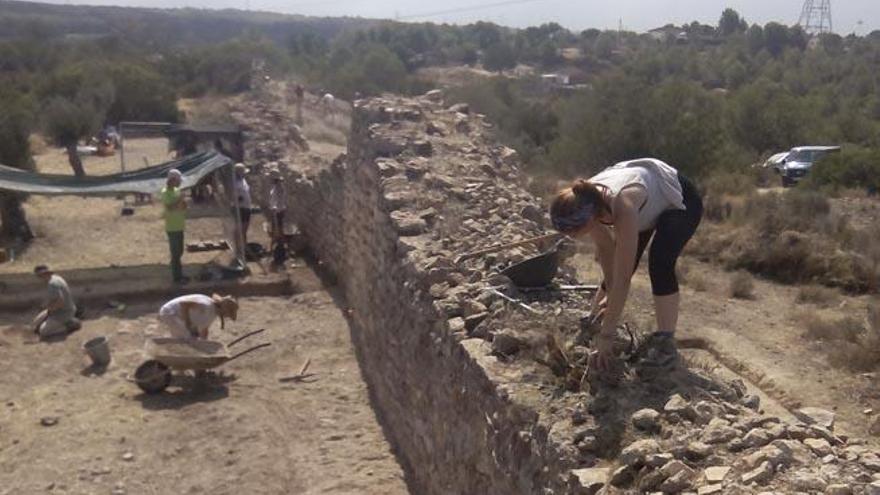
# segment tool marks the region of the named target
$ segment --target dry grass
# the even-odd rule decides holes
[[[810,285],[799,288],[796,298],[796,302],[803,304],[812,304],[821,307],[830,307],[836,305],[840,299],[839,293],[833,289],[821,286],[814,285]]]
[[[42,135],[38,134],[31,134],[28,139],[29,145],[32,155],[38,155],[46,152],[49,147],[49,145],[46,140]]]
[[[835,319],[824,317],[817,312],[812,310],[808,310],[797,315],[795,319],[804,329],[804,337],[811,340],[828,341],[837,341],[854,343],[858,342],[865,332],[865,328],[861,319],[851,316],[847,316]]]
[[[339,123],[344,119],[341,118],[332,118],[329,120],[317,119],[309,120],[305,126],[304,133],[307,139],[311,142],[325,142],[341,146],[346,146],[347,142],[347,135],[344,126]]]
[[[816,192],[794,190],[781,194],[753,194],[733,207],[733,212],[726,221],[704,223],[688,247],[688,251],[704,261],[720,262],[726,268],[732,270],[743,269],[785,283],[814,283],[855,292],[865,292],[876,288],[880,260],[880,230],[857,230],[852,227],[848,216],[833,212],[826,197]]]
[[[729,287],[729,295],[734,298],[739,299],[754,299],[754,287],[755,289],[753,278],[750,274],[744,271],[737,272],[731,277]]]
[[[709,286],[709,282],[703,274],[699,273],[693,273],[688,275],[688,277],[686,281],[686,285],[696,292],[703,292],[707,291]]]
[[[880,305],[874,303],[868,306],[867,315],[868,325],[857,336],[853,342],[842,342],[830,349],[829,360],[834,366],[857,372],[865,372],[875,370],[880,362]]]
[[[219,97],[206,96],[198,99],[182,99],[178,101],[178,106],[185,116],[188,122],[194,124],[209,124],[213,125],[232,124],[236,124],[235,120],[230,113],[228,103]]]

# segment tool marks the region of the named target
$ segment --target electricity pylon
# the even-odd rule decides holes
[[[807,33],[813,35],[831,32],[833,28],[832,21],[831,0],[805,0],[798,23]]]

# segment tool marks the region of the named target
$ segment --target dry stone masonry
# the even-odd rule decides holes
[[[272,162],[280,163],[288,182],[290,210],[316,258],[341,286],[361,366],[387,433],[407,469],[413,494],[449,494],[754,493],[880,494],[880,457],[857,440],[835,434],[833,413],[809,408],[796,412],[800,422],[792,423],[761,413],[759,403],[740,382],[727,383],[698,370],[682,369],[648,380],[629,373],[615,389],[588,378],[583,365],[589,352],[577,322],[587,309],[587,294],[573,290],[517,291],[498,271],[539,251],[535,248],[519,248],[455,264],[455,256],[486,245],[520,240],[547,232],[543,205],[523,187],[516,153],[491,141],[491,125],[464,105],[445,102],[443,92],[433,91],[418,99],[386,97],[356,102],[347,154],[320,165],[275,117],[289,113],[281,100],[258,94],[237,104],[232,114],[249,128],[249,162],[258,170]],[[529,311],[488,289],[494,289],[527,304]],[[562,270],[561,283],[576,284],[573,272]]]

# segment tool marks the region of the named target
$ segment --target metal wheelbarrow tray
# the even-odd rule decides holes
[[[549,285],[557,274],[560,262],[560,256],[557,246],[550,250],[541,254],[532,257],[511,266],[502,271],[501,274],[509,278],[517,287],[526,288],[544,287]]]
[[[150,358],[139,366],[135,373],[134,380],[143,391],[149,394],[154,394],[162,391],[170,384],[172,376],[172,370],[193,370],[200,371],[212,369],[251,352],[271,345],[271,343],[262,343],[244,350],[236,354],[231,354],[229,349],[246,338],[262,333],[266,329],[261,329],[244,335],[227,344],[217,341],[197,340],[173,338],[156,338],[148,340],[145,351]]]

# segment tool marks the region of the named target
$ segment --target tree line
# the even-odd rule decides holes
[[[802,144],[845,144],[854,147],[834,163],[834,173],[816,174],[816,182],[854,182],[871,174],[873,165],[866,163],[878,150],[880,31],[864,36],[826,34],[813,39],[796,26],[749,24],[731,8],[724,11],[715,26],[693,23],[644,34],[590,29],[575,33],[554,23],[517,30],[480,21],[466,26],[371,21],[311,19],[256,14],[58,6],[9,2],[0,27],[0,100],[5,111],[0,116],[0,163],[26,168],[32,165],[26,136],[38,131],[68,149],[103,125],[126,120],[178,120],[177,98],[212,93],[232,93],[249,89],[256,59],[274,76],[292,75],[314,87],[347,98],[390,92],[421,93],[433,84],[418,77],[419,68],[438,66],[475,66],[498,75],[451,92],[455,96],[496,121],[500,137],[521,151],[534,171],[558,174],[586,174],[612,162],[644,155],[659,156],[695,176],[741,169],[768,154]],[[515,77],[505,71],[521,64],[534,68],[536,73],[562,71],[578,74],[579,86],[548,91],[538,77]],[[3,235],[10,233],[4,212]],[[858,174],[847,169],[856,161]]]

